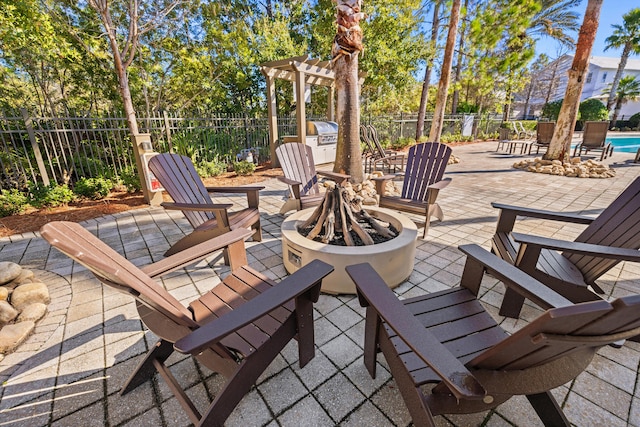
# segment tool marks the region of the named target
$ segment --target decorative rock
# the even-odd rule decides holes
[[[564,163],[558,160],[550,161],[536,158],[533,160],[523,160],[513,164],[513,168],[521,169],[532,172],[562,176],[585,178],[607,178],[616,176],[615,170],[594,161],[590,159],[582,163],[580,158],[573,158]]]
[[[15,287],[21,284],[28,283],[33,281],[34,275],[33,271],[26,269],[22,269],[20,273],[16,278],[11,281],[10,285],[14,285],[11,287]]]
[[[6,324],[12,321],[17,317],[19,312],[10,304],[6,301],[0,301],[0,325]]]
[[[29,283],[18,286],[14,291],[11,298],[11,303],[16,309],[21,310],[28,305],[39,302],[47,305],[50,301],[49,292],[47,287],[44,283],[38,282],[33,283]]]
[[[375,206],[378,203],[376,199],[372,197],[368,197],[363,200],[363,205],[371,206]]]
[[[47,305],[40,303],[34,303],[26,306],[19,315],[16,322],[33,321],[35,322],[43,318],[47,311]]]
[[[35,324],[32,320],[4,326],[0,331],[0,353],[6,354],[11,352],[27,338],[31,334],[35,327]]]
[[[13,280],[19,276],[22,270],[21,266],[15,263],[11,262],[0,262],[0,285],[3,285]]]
[[[9,290],[7,287],[0,287],[0,301],[6,301],[8,300]]]

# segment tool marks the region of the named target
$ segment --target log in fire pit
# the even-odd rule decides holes
[[[334,188],[328,190],[323,202],[318,208],[310,208],[291,215],[284,220],[282,226],[282,246],[284,267],[291,274],[314,259],[319,259],[333,265],[336,270],[323,280],[322,291],[330,294],[355,293],[355,286],[344,270],[346,266],[363,262],[369,262],[392,288],[398,286],[411,274],[414,265],[415,247],[417,228],[409,218],[391,210],[368,206],[363,208],[358,198],[348,201],[342,188]]]

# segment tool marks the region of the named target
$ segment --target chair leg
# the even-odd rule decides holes
[[[529,401],[541,420],[545,426],[571,426],[559,405],[550,391],[548,391],[543,393],[526,396]]]
[[[269,343],[245,358],[231,378],[225,384],[200,420],[198,426],[223,426],[226,420],[243,397],[248,393],[259,377],[295,334],[296,322],[294,317],[290,317],[271,337]]]
[[[525,298],[521,295],[515,291],[508,287],[505,291],[504,297],[500,308],[499,315],[512,318],[518,318],[524,303]]]
[[[154,365],[154,361],[158,361],[159,363],[163,364],[174,351],[173,344],[167,341],[160,339],[148,353],[142,361],[138,365],[121,390],[119,395],[124,395],[150,379],[157,371]]]

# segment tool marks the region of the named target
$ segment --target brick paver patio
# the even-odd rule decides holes
[[[15,352],[0,361],[0,426],[179,426],[191,424],[161,379],[155,377],[122,398],[117,391],[156,338],[141,325],[132,298],[102,286],[84,269],[53,249],[34,232],[0,239],[0,261],[18,262],[49,284],[52,299],[47,316],[37,324],[36,332]],[[302,370],[297,367],[295,343],[289,346],[274,362],[229,418],[228,426],[407,426],[411,422],[401,397],[380,355],[377,379],[370,379],[362,363],[363,311],[353,295],[322,295],[316,308],[316,358]],[[495,153],[495,141],[455,147],[454,152],[462,162],[448,167],[446,174],[454,180],[438,197],[445,214],[445,222],[432,224],[427,240],[418,239],[414,272],[405,283],[394,290],[404,298],[457,285],[464,259],[456,246],[475,242],[488,249],[498,213],[489,205],[491,201],[593,215],[610,203],[640,172],[640,164],[632,164],[633,154],[617,153],[606,161],[618,170],[615,179],[578,179],[535,174],[512,169],[511,164],[520,157]],[[569,420],[577,426],[640,426],[640,343],[628,343],[621,349],[603,348],[587,371],[555,392]],[[160,258],[164,250],[190,227],[180,213],[156,208],[146,208],[88,221],[82,224],[139,266]],[[276,279],[286,275],[281,258],[279,212],[286,186],[272,178],[260,194],[264,241],[247,243],[250,265]],[[437,417],[441,426],[533,426],[541,424],[525,398],[514,398],[493,411],[473,415]],[[205,261],[170,275],[162,282],[179,300],[189,301],[216,284],[228,271],[217,255]],[[171,361],[173,372],[200,408],[205,408],[220,383],[218,376],[197,365],[188,357],[173,355]],[[600,281],[609,298],[640,291],[640,264],[622,263]],[[504,287],[492,277],[485,277],[481,291],[483,302],[507,330],[514,330],[540,312],[532,305],[525,306],[521,320],[503,319],[496,314]],[[516,230],[572,240],[582,227],[527,220],[519,222]],[[242,197],[229,196],[229,203],[242,203]]]

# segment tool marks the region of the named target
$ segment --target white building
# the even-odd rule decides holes
[[[539,116],[544,103],[564,98],[568,77],[567,72],[573,62],[573,55],[563,55],[544,68],[537,76],[533,76],[531,90],[525,90],[516,96],[516,109],[519,113],[519,117],[532,115]],[[620,57],[598,57],[594,56],[590,59],[582,94],[581,101],[592,98],[600,99],[606,105],[608,94],[605,89],[612,83],[620,61]],[[618,119],[623,120],[640,111],[640,101],[623,103]],[[640,59],[629,58],[622,76],[630,75],[637,76],[640,80]],[[527,94],[529,94],[529,101],[527,102]]]

